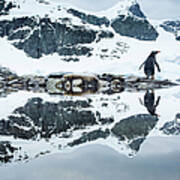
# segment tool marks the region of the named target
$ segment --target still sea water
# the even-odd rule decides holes
[[[1,141],[0,150],[0,180],[50,180],[68,180],[72,179],[85,180],[107,180],[111,179],[116,180],[122,179],[129,180],[139,180],[143,179],[150,180],[156,179],[161,180],[180,180],[180,174],[180,87],[174,87],[169,89],[153,90],[138,92],[126,92],[110,95],[97,94],[80,97],[62,97],[24,92],[15,93],[0,99],[0,143]],[[13,152],[9,147],[8,143],[15,148]]]

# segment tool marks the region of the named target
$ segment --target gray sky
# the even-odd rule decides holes
[[[180,0],[139,0],[140,5],[144,12],[149,18],[156,19],[173,18],[177,19],[179,18],[180,20]],[[120,0],[53,0],[51,1],[62,2],[67,2],[71,3],[76,6],[86,10],[97,11],[104,10],[109,8],[113,6],[119,1],[122,1]]]
[[[173,18],[180,20],[180,0],[140,0],[139,2],[141,6],[142,9],[147,16],[153,19]]]

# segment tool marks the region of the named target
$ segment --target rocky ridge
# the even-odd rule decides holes
[[[165,21],[159,26],[161,27],[166,31],[174,34],[176,39],[176,40],[180,41],[180,21],[178,20],[176,21]]]
[[[48,55],[56,53],[62,57],[69,57],[62,60],[69,59],[73,60],[72,56],[78,57],[80,56],[84,56],[88,57],[95,54],[95,47],[103,38],[113,39],[116,33],[121,36],[125,36],[135,38],[141,40],[154,41],[158,36],[158,34],[154,27],[150,24],[141,10],[139,4],[133,2],[128,9],[128,14],[124,15],[120,14],[116,18],[110,19],[104,15],[105,16],[100,16],[93,14],[86,13],[72,8],[64,8],[59,5],[55,11],[50,14],[48,12],[42,16],[38,15],[27,16],[26,14],[20,17],[16,17],[8,19],[6,15],[5,21],[1,17],[0,24],[0,38],[6,37],[8,41],[10,41],[12,45],[19,49],[24,51],[27,55],[33,58],[38,59],[45,55]],[[22,2],[14,8],[19,8],[18,12],[24,10],[20,7],[27,2]],[[53,13],[59,13],[61,17],[53,18]],[[118,53],[114,54],[114,58],[118,57]],[[51,6],[51,3],[49,3],[44,7]],[[38,4],[42,7],[41,3]],[[102,51],[101,54],[105,54]],[[79,58],[73,58],[77,60]]]

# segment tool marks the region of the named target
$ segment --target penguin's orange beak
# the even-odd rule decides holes
[[[157,51],[157,53],[160,53],[162,51]]]

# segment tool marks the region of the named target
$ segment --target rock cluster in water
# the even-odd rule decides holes
[[[16,92],[20,90],[24,90],[36,92],[46,92],[50,94],[71,95],[78,95],[100,93],[107,94],[111,94],[123,92],[124,90],[129,91],[137,91],[151,89],[165,88],[177,85],[179,85],[168,80],[153,80],[132,76],[128,76],[108,74],[93,74],[88,76],[86,75],[81,75],[70,73],[66,73],[52,74],[48,76],[19,76],[9,70],[5,68],[0,68],[0,96],[5,96],[12,92]]]

